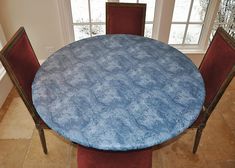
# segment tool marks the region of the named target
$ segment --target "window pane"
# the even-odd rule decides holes
[[[173,22],[183,22],[187,21],[189,11],[191,0],[175,0],[175,3],[173,15]]]
[[[141,0],[138,2],[142,3],[146,3],[147,4],[146,15],[146,21],[153,21],[154,17],[155,4],[155,0]]]
[[[209,2],[209,0],[194,0],[194,1],[191,14],[190,19],[191,22],[203,22],[204,20],[207,9]]]
[[[186,24],[172,24],[171,27],[169,40],[169,44],[181,44],[183,43],[183,39],[185,30]]]
[[[202,28],[202,25],[200,24],[189,24],[185,40],[185,44],[198,44]]]
[[[94,22],[105,22],[105,4],[106,0],[90,0],[91,10],[91,21]]]
[[[73,23],[88,22],[89,22],[89,18],[88,5],[88,0],[71,0],[72,15],[73,17]]]
[[[145,24],[145,34],[144,32],[145,35],[143,36],[151,38],[152,36],[152,32],[153,24]]]
[[[74,27],[75,41],[85,38],[90,37],[90,30],[89,25],[75,25]]]
[[[104,35],[105,33],[105,25],[92,25],[92,36],[100,35]]]

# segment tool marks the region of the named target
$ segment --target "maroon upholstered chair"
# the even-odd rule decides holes
[[[44,128],[48,128],[46,124],[40,118],[36,111],[32,101],[31,86],[34,79],[36,73],[40,66],[26,33],[23,27],[21,27],[10,40],[5,46],[0,53],[0,59],[7,72],[11,79],[19,94],[23,100],[34,121],[39,133],[40,138],[44,153],[47,154],[47,150],[45,138],[44,133]]]
[[[144,168],[151,168],[152,166],[152,148],[148,148],[140,150],[136,150],[123,152],[113,151],[105,151],[88,148],[78,145],[77,160],[77,162],[79,166],[79,168]]]
[[[126,3],[116,3],[106,2],[106,34],[130,34],[144,36],[145,18],[146,8],[146,4]]]
[[[193,128],[197,128],[197,132],[196,135],[193,149],[193,153],[196,153],[200,140],[202,132],[206,125],[206,123],[210,116],[223,94],[229,84],[233,78],[235,74],[235,40],[222,28],[218,28],[210,45],[205,55],[199,68],[199,70],[203,78],[205,84],[206,94],[204,105],[204,107],[201,112],[198,118],[191,127]]]

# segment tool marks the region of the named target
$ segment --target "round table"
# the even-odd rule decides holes
[[[38,113],[48,126],[64,137],[83,146],[89,148],[79,149],[89,155],[93,152],[98,152],[109,153],[111,151],[115,154],[134,152],[145,152],[151,147],[168,140],[180,134],[192,124],[198,116],[203,105],[205,93],[203,80],[195,65],[186,56],[176,49],[170,46],[155,40],[139,36],[129,35],[104,35],[81,40],[70,44],[62,48],[50,56],[42,65],[36,75],[32,87],[32,95],[34,105]],[[104,158],[106,163],[108,158]]]

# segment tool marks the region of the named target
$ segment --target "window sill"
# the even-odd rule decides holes
[[[177,49],[180,51],[185,54],[203,54],[203,56],[206,52],[206,50],[198,49]]]
[[[190,46],[192,47],[188,46],[184,47],[179,45],[170,45],[173,47],[185,54],[203,54],[203,56],[206,52],[206,50],[201,48],[198,46]]]

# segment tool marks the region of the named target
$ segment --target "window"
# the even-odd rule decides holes
[[[211,41],[213,37],[213,36],[215,33],[216,29],[220,26],[222,27],[234,37],[235,37],[235,0],[221,0],[219,7],[219,9],[213,27],[210,38]]]
[[[210,0],[172,0],[174,1],[166,0],[157,0],[157,10],[159,10],[156,17],[159,18],[156,23],[157,23],[156,28],[156,36],[155,38],[166,43],[168,43],[179,49],[185,53],[204,53],[208,45],[208,41],[211,30],[216,14],[218,10],[219,4],[220,1]]]
[[[105,0],[71,0],[71,4],[73,20],[73,24],[74,30],[75,40],[79,40],[80,39],[98,35],[105,34]]]
[[[73,39],[74,36],[76,41],[77,40],[98,35],[105,34],[105,4],[107,1],[114,2],[143,3],[147,3],[145,32],[145,36],[153,38],[172,45],[177,48],[186,53],[204,53],[208,45],[208,39],[209,39],[216,15],[220,6],[220,0],[58,0],[62,13],[62,28],[64,34],[63,37],[65,40],[68,35],[69,39]],[[234,18],[234,0],[221,0],[221,3],[230,3],[231,12],[227,12],[226,17],[231,19]],[[222,21],[219,21],[217,25],[221,25]],[[229,19],[223,19],[227,22]],[[71,9],[67,6],[71,5]],[[75,35],[73,36],[73,31]]]
[[[74,30],[75,40],[78,40],[84,38],[105,34],[105,4],[108,0],[71,0],[71,4],[73,20],[73,26]],[[146,14],[145,35],[147,37],[152,37],[152,33],[154,16],[155,4],[155,0],[121,0],[118,2],[139,3],[146,3],[147,5]]]
[[[209,0],[175,0],[175,3],[173,15],[170,32],[169,43],[169,44],[190,45],[198,45],[199,43],[200,38],[205,19],[206,14],[209,3]]]

